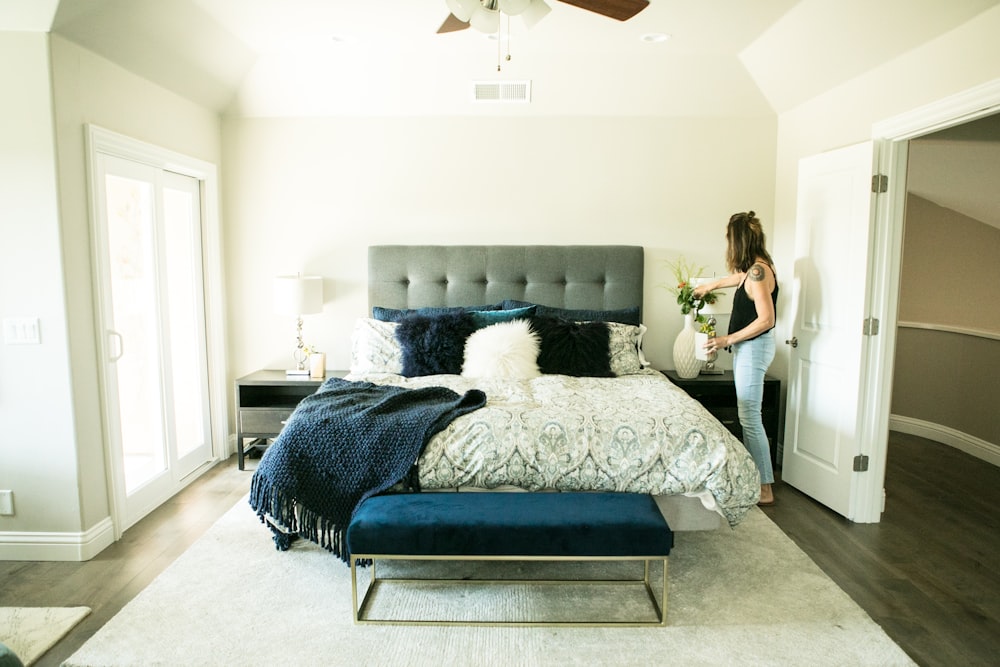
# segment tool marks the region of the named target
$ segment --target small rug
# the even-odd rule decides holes
[[[352,621],[350,570],[337,557],[302,539],[285,552],[275,550],[270,534],[243,500],[225,515],[188,550],[102,628],[64,664],[72,667],[123,665],[351,665],[597,665],[914,665],[900,647],[756,507],[736,529],[677,533],[670,561],[667,626],[648,627],[514,627],[355,625]],[[463,600],[487,610],[505,604],[504,600]],[[411,614],[412,596],[398,606]]]
[[[89,607],[0,607],[0,643],[4,644],[27,666],[33,663],[61,639],[84,618],[91,612]]]

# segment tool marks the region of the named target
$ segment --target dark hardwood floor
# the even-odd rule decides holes
[[[943,666],[1000,665],[1000,469],[948,446],[911,435],[892,432],[889,441],[885,511],[879,524],[854,524],[785,484],[776,489],[777,503],[765,513],[839,585],[920,665]]]
[[[776,505],[764,511],[919,664],[931,666],[997,665],[1000,651],[1000,469],[953,449],[921,438],[897,433],[890,436],[886,511],[880,524],[852,524],[787,485],[778,484]],[[218,466],[125,533],[123,539],[86,563],[61,563],[0,561],[0,606],[91,606],[92,613],[36,664],[42,667],[59,665],[204,532],[248,491],[251,472],[237,470],[234,458]]]

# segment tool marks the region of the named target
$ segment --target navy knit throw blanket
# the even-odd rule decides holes
[[[287,531],[315,542],[349,563],[345,533],[355,510],[367,498],[386,490],[405,477],[430,439],[456,418],[486,405],[485,393],[473,389],[462,395],[444,387],[410,389],[330,378],[315,393],[301,401],[275,442],[266,450],[253,476],[249,503],[263,522],[271,527],[278,550],[287,550],[291,537]]]

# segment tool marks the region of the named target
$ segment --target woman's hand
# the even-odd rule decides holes
[[[719,336],[715,337],[710,337],[702,347],[709,353],[714,353],[729,346],[729,336]]]

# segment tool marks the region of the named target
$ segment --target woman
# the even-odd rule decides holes
[[[733,369],[739,418],[743,432],[743,442],[755,461],[761,477],[760,505],[772,505],[774,500],[772,485],[774,477],[769,445],[761,414],[765,374],[775,354],[775,343],[772,330],[775,325],[778,289],[773,262],[765,246],[765,236],[760,222],[753,211],[731,215],[727,229],[727,268],[732,274],[694,289],[695,297],[720,288],[737,287],[727,335],[709,339],[704,348],[710,353],[722,348],[731,348],[734,354]]]

